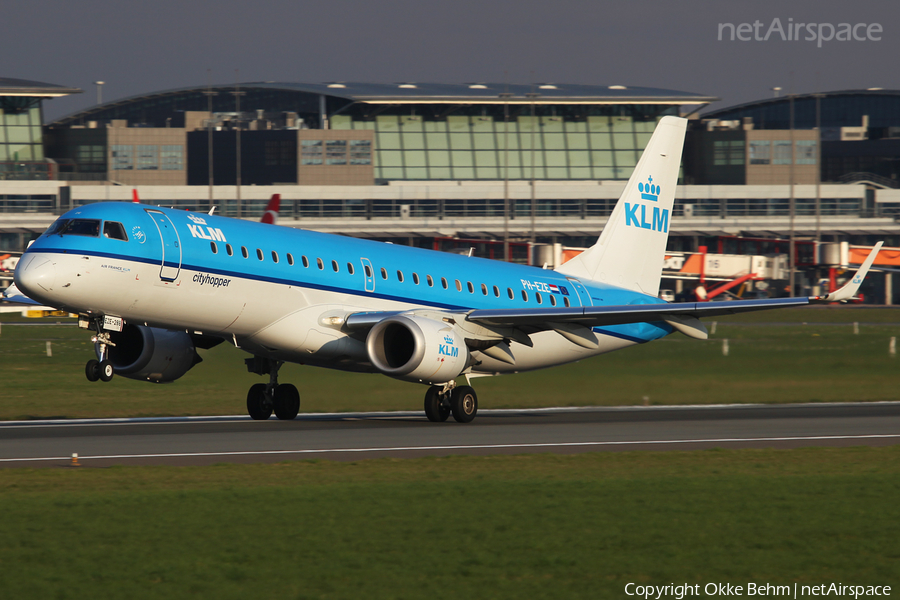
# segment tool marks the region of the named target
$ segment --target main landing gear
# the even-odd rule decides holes
[[[432,422],[445,422],[451,413],[456,421],[462,423],[469,423],[476,417],[478,405],[477,394],[471,386],[455,386],[455,382],[450,382],[442,386],[431,386],[426,393],[424,401],[424,408],[427,418]]]
[[[92,341],[98,346],[100,360],[92,359],[87,362],[85,368],[85,374],[87,379],[92,382],[100,380],[104,382],[110,382],[114,375],[114,369],[108,357],[108,348],[116,345],[111,340],[110,333],[102,330],[98,322],[95,329],[101,332],[92,337]]]
[[[253,420],[267,420],[273,412],[279,420],[293,420],[298,415],[300,406],[300,397],[297,388],[291,384],[278,384],[277,377],[278,371],[284,362],[260,357],[255,357],[244,360],[249,372],[261,375],[269,374],[270,378],[268,385],[260,383],[251,386],[247,396],[247,410]]]

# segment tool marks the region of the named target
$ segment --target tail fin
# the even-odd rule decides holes
[[[267,206],[261,219],[262,223],[276,224],[280,207],[280,194],[273,194]]]
[[[575,277],[602,282],[656,296],[658,292],[673,207],[687,121],[681,118],[668,116],[661,119],[598,240],[591,248],[557,268],[558,272]]]
[[[140,203],[140,201],[137,189],[133,188],[132,193],[133,203]]]

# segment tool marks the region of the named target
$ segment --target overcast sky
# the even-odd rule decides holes
[[[46,120],[84,109],[96,102],[95,80],[104,80],[103,101],[206,83],[210,69],[213,83],[234,83],[238,69],[240,81],[322,82],[327,81],[466,83],[479,82],[614,84],[665,88],[719,96],[719,107],[770,97],[775,86],[800,92],[878,87],[900,90],[900,4],[895,0],[760,0],[756,1],[568,0],[334,0],[310,2],[296,0],[212,1],[190,0],[155,0],[139,3],[104,0],[9,0],[4,6],[0,29],[3,62],[0,75],[82,88],[85,94],[44,102]],[[801,30],[801,38],[830,32],[825,24],[862,23],[877,28],[856,28],[857,37],[879,37],[880,41],[784,41],[775,29],[766,41],[731,41],[727,25],[723,41],[718,40],[720,24],[762,23],[749,37],[764,35],[778,18],[786,35],[789,21],[820,24]]]

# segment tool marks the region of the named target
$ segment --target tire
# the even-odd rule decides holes
[[[247,409],[249,414],[253,420],[265,420],[269,418],[272,412],[272,402],[267,398],[265,393],[266,387],[264,384],[254,384],[248,392],[247,401]]]
[[[451,406],[453,415],[455,420],[460,423],[468,423],[475,419],[478,407],[477,395],[474,389],[469,386],[461,386],[454,388],[451,397]]]
[[[99,380],[100,376],[100,362],[94,359],[90,359],[86,364],[85,369],[85,374],[87,379],[91,382],[95,382]]]
[[[112,380],[114,375],[114,370],[113,366],[109,360],[104,360],[99,363],[99,379],[104,382],[108,382]]]
[[[274,412],[277,418],[281,420],[291,420],[295,419],[299,412],[300,404],[300,397],[297,388],[291,384],[282,384],[275,387],[273,402]]]
[[[431,386],[426,393],[424,403],[424,407],[425,413],[429,421],[434,422],[443,422],[447,420],[451,412],[450,408],[443,403],[440,392],[441,388],[437,386]]]

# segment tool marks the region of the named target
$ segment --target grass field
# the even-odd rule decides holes
[[[306,461],[267,465],[86,469],[0,470],[0,589],[6,598],[625,598],[624,584],[712,583],[835,583],[898,586],[900,551],[900,447],[839,449],[761,450],[433,458],[342,463]]]
[[[655,342],[554,369],[475,381],[482,408],[596,405],[792,402],[875,401],[898,399],[898,358],[888,355],[890,337],[900,337],[900,309],[821,309],[780,310],[732,317],[717,323],[715,334],[704,343],[676,334]],[[19,326],[7,322],[0,326],[0,419],[228,414],[243,414],[248,386],[265,379],[247,373],[243,364],[244,353],[226,344],[201,353],[205,361],[173,384],[155,385],[118,377],[108,384],[90,383],[83,377],[83,364],[93,355],[88,333],[71,325]],[[352,374],[287,364],[281,371],[281,380],[295,383],[301,391],[302,411],[420,410],[424,387],[376,375]],[[723,357],[722,344],[727,337],[730,355]],[[51,341],[52,358],[46,356],[46,341]],[[859,334],[854,336],[852,322],[859,322]]]

